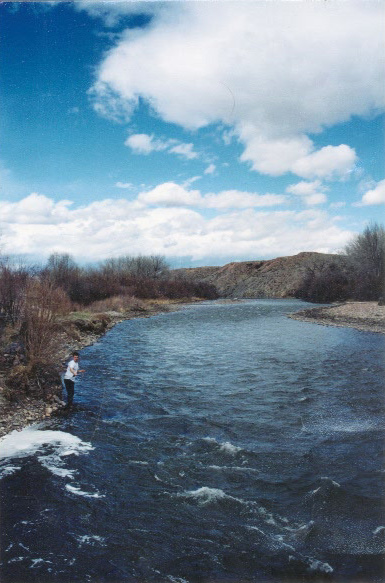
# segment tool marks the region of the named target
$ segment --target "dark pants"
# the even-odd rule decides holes
[[[64,382],[67,393],[67,404],[68,406],[72,406],[74,395],[74,389],[75,385],[74,381],[73,381],[69,379],[64,379]]]

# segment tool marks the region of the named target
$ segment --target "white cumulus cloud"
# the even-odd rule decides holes
[[[302,181],[298,183],[291,185],[287,187],[286,192],[300,196],[301,196],[304,203],[309,206],[325,203],[327,200],[327,195],[322,191],[327,190],[322,185],[321,180],[317,180],[310,182]]]
[[[234,260],[271,257],[298,253],[304,250],[326,252],[336,252],[350,240],[352,233],[341,228],[327,213],[315,209],[300,212],[253,208],[244,206],[253,203],[256,208],[263,199],[274,195],[256,195],[251,193],[225,192],[204,197],[197,191],[189,191],[175,184],[161,185],[131,201],[124,199],[106,199],[76,208],[67,200],[56,202],[46,195],[32,194],[17,202],[0,202],[2,244],[4,253],[41,255],[43,250],[48,255],[53,252],[69,252],[80,260],[97,260],[124,254],[160,254],[169,257],[189,257],[203,262],[211,257],[228,257],[230,253]],[[222,213],[213,218],[204,215],[204,204],[222,206]],[[233,200],[235,208],[227,201],[227,197]],[[194,209],[185,206],[196,205]],[[263,203],[270,204],[266,198]]]
[[[340,176],[343,177],[353,170],[357,158],[355,150],[344,144],[337,146],[326,146],[315,152],[309,153],[307,156],[297,159],[292,168],[293,173],[306,178],[320,177],[329,179]]]
[[[170,153],[174,153],[189,160],[197,158],[198,156],[197,152],[194,151],[194,145],[191,143],[185,144],[187,143],[180,143],[173,147],[169,150]]]
[[[260,195],[255,193],[244,192],[233,190],[223,191],[217,194],[209,194],[204,197],[204,206],[208,208],[224,209],[235,208],[270,207],[286,203],[288,198],[285,195],[269,194]]]
[[[131,148],[134,153],[147,155],[155,151],[163,151],[167,150],[168,152],[190,160],[193,159],[198,158],[198,153],[194,149],[194,145],[191,143],[184,143],[174,139],[170,139],[164,140],[155,138],[154,135],[150,135],[142,133],[140,134],[133,134],[128,137],[125,142],[125,145]]]
[[[189,190],[173,182],[168,182],[157,186],[153,189],[138,196],[138,201],[150,205],[181,206],[194,206],[200,203],[203,200],[198,190]]]
[[[129,136],[125,141],[125,145],[131,148],[134,153],[147,155],[154,151],[159,151],[167,149],[168,144],[159,140],[154,139],[154,136],[142,133],[143,134],[134,134]]]
[[[99,65],[95,82],[90,92],[96,109],[102,114],[129,119],[141,98],[147,101],[154,113],[166,121],[194,130],[218,123],[227,126],[244,146],[242,160],[248,161],[253,169],[268,174],[279,175],[289,171],[307,179],[343,176],[352,170],[357,155],[347,144],[328,145],[317,152],[309,136],[335,124],[348,121],[352,116],[363,116],[384,110],[385,98],[383,89],[384,61],[383,9],[380,2],[303,2],[175,2],[169,3],[150,3],[141,9],[154,12],[150,27],[124,32]],[[136,3],[124,3],[124,12],[137,9]],[[96,8],[83,1],[81,7],[95,14]],[[118,2],[110,11],[116,19],[120,7]],[[108,4],[103,6],[104,16],[108,15]],[[157,4],[167,5],[161,10]]]
[[[138,197],[138,202],[148,205],[169,206],[169,207],[192,206],[202,208],[200,209],[208,208],[221,210],[234,208],[243,209],[241,208],[268,207],[275,206],[287,203],[287,196],[275,194],[262,194],[245,192],[233,190],[222,191],[218,193],[211,193],[204,195],[197,190],[190,190],[189,187],[193,179],[181,186],[173,182],[167,182],[159,185],[149,191],[141,193]]]
[[[381,180],[383,181],[378,182],[376,186],[368,191],[363,195],[362,200],[360,204],[362,206],[375,205],[385,203],[385,180]]]

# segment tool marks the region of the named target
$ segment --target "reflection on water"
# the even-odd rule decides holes
[[[186,307],[180,312],[120,323],[95,345],[82,351],[82,363],[88,371],[77,388],[78,411],[7,438],[2,445],[2,582],[139,581],[147,582],[335,581],[383,581],[381,555],[385,530],[382,510],[383,378],[384,336],[340,328],[329,328],[288,319],[284,314],[303,308],[303,302],[281,300],[252,300],[234,304],[208,303]]]

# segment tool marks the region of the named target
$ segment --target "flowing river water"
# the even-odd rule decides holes
[[[81,353],[81,366],[87,369],[74,394],[79,408],[70,415],[58,417],[7,436],[1,443],[1,581],[5,583],[143,582],[164,583],[209,583],[336,581],[383,582],[382,554],[385,530],[383,513],[384,373],[384,335],[318,325],[287,319],[286,314],[303,308],[305,303],[294,300],[252,300],[233,303],[210,302],[188,306],[177,312],[122,322]]]

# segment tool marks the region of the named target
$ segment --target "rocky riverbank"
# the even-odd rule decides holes
[[[49,389],[44,389],[44,397],[36,397],[26,393],[22,390],[14,392],[10,399],[10,392],[4,384],[4,378],[0,380],[0,438],[13,430],[20,430],[28,425],[48,418],[59,413],[65,404],[63,398],[60,380],[60,371],[64,369],[64,361],[68,360],[72,350],[79,350],[94,343],[111,328],[116,324],[125,320],[141,317],[149,317],[160,313],[177,310],[181,307],[181,302],[167,300],[163,301],[142,301],[125,312],[109,311],[98,314],[86,312],[75,312],[64,318],[58,324],[60,328],[60,343],[62,347],[59,354],[57,370],[47,372],[47,379],[49,383]],[[19,358],[17,345],[15,342],[6,353],[2,355],[3,360],[12,362],[16,371]]]
[[[385,334],[385,306],[381,306],[376,302],[348,302],[328,307],[319,307],[303,310],[289,315],[290,318],[298,320],[330,326],[352,327],[360,330]]]

